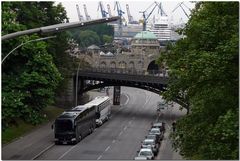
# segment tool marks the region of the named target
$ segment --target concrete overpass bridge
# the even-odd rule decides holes
[[[164,74],[159,71],[154,70],[150,71],[128,69],[120,68],[84,68],[84,69],[77,70],[73,76],[74,80],[74,85],[78,85],[73,89],[74,93],[75,102],[77,97],[88,91],[95,89],[111,86],[114,86],[114,92],[113,103],[118,104],[120,103],[120,86],[134,87],[150,91],[158,94],[162,91],[167,90],[167,85],[169,80],[168,73]],[[173,101],[179,104],[183,107],[188,109],[188,104],[184,102],[182,98],[178,97]]]

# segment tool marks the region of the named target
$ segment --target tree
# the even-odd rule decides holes
[[[27,44],[18,49],[8,57],[2,65],[2,110],[3,128],[15,122],[19,118],[34,124],[40,123],[43,117],[41,113],[42,109],[46,107],[49,104],[53,103],[55,91],[59,83],[63,79],[55,64],[60,57],[65,54],[66,55],[64,46],[66,46],[67,42],[66,36],[59,34],[58,41],[54,42],[48,40],[48,43],[40,41]],[[45,25],[50,25],[50,23],[59,23],[65,20],[64,10],[61,5],[53,6],[53,2],[2,2],[2,33],[4,34],[37,27],[41,27]],[[2,42],[2,56],[4,56],[15,47],[21,43],[26,42],[30,40],[40,38],[34,34],[30,36],[23,36]],[[52,48],[59,46],[59,50],[52,50]],[[65,66],[58,63],[59,67],[63,67]],[[62,46],[55,42],[62,42]],[[63,59],[60,61],[67,61]]]
[[[103,36],[103,42],[107,43],[107,44],[112,42],[113,41],[113,37],[112,36],[104,35]]]
[[[81,28],[81,30],[77,29],[74,29],[70,31],[71,34],[73,39],[75,39],[78,43],[80,47],[85,47],[89,46],[93,44],[97,45],[104,45],[106,43],[111,43],[113,39],[114,31],[112,26],[105,24],[98,24],[93,26],[85,27]],[[90,30],[93,35],[93,39],[94,38],[98,37],[96,41],[91,40],[86,41],[89,43],[86,43],[86,42],[81,35],[82,34],[86,35],[87,33],[89,34]],[[86,46],[81,46],[83,45],[88,45]],[[91,38],[88,39],[92,39],[92,36]],[[84,41],[84,43],[81,42]],[[84,37],[86,37],[85,35]],[[90,44],[91,42],[92,44]]]
[[[99,36],[94,32],[90,30],[83,30],[85,31],[80,31],[75,33],[74,37],[76,41],[80,46],[81,47],[87,47],[93,44],[99,44],[100,42]]]
[[[169,46],[169,50],[162,54],[158,63],[166,62],[170,70],[170,79],[167,91],[162,93],[167,100],[172,100],[179,98],[188,105],[190,113],[178,121],[176,125],[176,131],[172,136],[175,148],[180,150],[180,152],[186,159],[238,159],[238,126],[239,122],[238,117],[238,68],[239,64],[238,60],[239,28],[238,30],[239,21],[239,4],[236,2],[199,2],[193,11],[190,19],[185,28],[181,31],[186,37],[178,41],[175,45]]]

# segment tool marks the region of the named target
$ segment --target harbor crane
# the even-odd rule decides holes
[[[163,10],[162,4],[161,1],[158,5],[159,10],[157,11],[161,13],[159,14],[162,16],[167,16],[166,12]],[[156,1],[155,3],[157,3]]]
[[[114,6],[114,10],[115,10],[117,9],[117,13],[120,18],[118,22],[118,28],[119,36],[122,36],[122,28],[123,22],[122,24],[123,14],[125,14],[125,12],[121,10],[121,7],[118,1],[116,1]]]
[[[143,31],[146,31],[146,25],[149,18],[153,12],[156,8],[156,7],[160,5],[156,2],[155,2],[151,4],[148,8],[143,11],[141,11],[139,12],[143,14]],[[149,14],[146,14],[147,12],[151,7],[152,9]]]
[[[107,5],[109,17],[112,17],[111,8],[110,10],[110,5],[108,3]]]
[[[124,16],[122,15],[125,14],[125,12],[121,10],[121,7],[118,1],[116,1],[114,6],[114,10],[117,9],[118,16],[120,17]]]
[[[106,18],[108,13],[109,12],[105,12],[107,11],[105,10],[103,5],[101,1],[100,0],[98,7],[98,11],[100,9],[102,16],[102,18]]]
[[[131,24],[138,24],[138,22],[134,20],[132,14],[131,16],[129,6],[130,5],[126,4],[126,8],[128,17],[128,23]]]
[[[173,13],[174,12],[180,7],[188,19],[189,19],[189,16],[186,11],[183,7],[183,6],[189,10],[191,13],[191,9],[184,4],[184,2],[180,2],[175,8],[172,12]]]
[[[87,8],[85,4],[83,5],[86,18],[87,21],[91,20],[91,18],[87,11]]]
[[[78,4],[76,4],[76,6],[78,17],[80,22],[84,21],[84,17],[81,15],[80,10]]]

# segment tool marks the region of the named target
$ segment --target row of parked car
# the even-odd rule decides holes
[[[148,134],[142,142],[141,144],[141,148],[138,152],[137,157],[136,155],[135,160],[150,160],[154,159],[154,158],[158,153],[161,142],[162,141],[164,137],[165,127],[165,123],[163,122],[155,122],[154,124],[153,122],[151,129],[150,129]]]

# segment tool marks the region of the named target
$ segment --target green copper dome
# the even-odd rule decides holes
[[[156,35],[154,33],[147,31],[143,31],[137,34],[136,35],[134,38],[135,39],[157,39]]]

